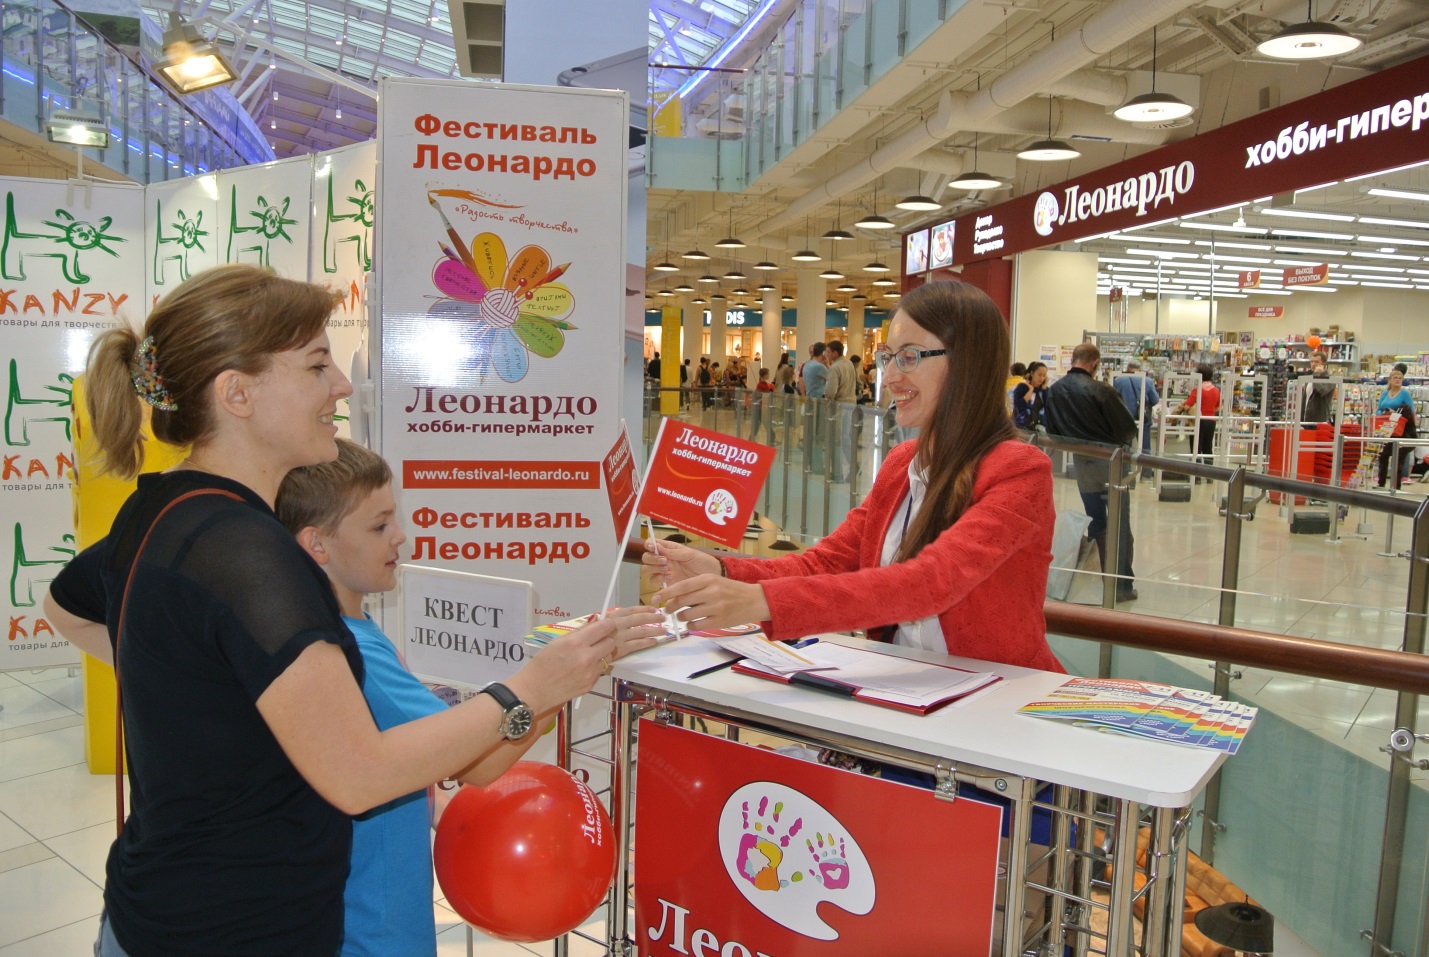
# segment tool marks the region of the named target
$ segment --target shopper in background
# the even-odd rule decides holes
[[[1305,392],[1302,422],[1307,423],[1331,422],[1336,385],[1331,382],[1314,382],[1309,384]],[[1315,351],[1310,354],[1310,366],[1311,376],[1316,379],[1328,379],[1326,355],[1320,351]]]
[[[1196,442],[1193,450],[1197,463],[1214,464],[1213,446],[1221,395],[1214,383],[1214,368],[1205,362],[1196,365],[1196,371],[1201,379],[1199,387],[1187,397],[1177,411],[1180,415],[1195,415],[1198,406],[1200,417],[1197,424]],[[1202,478],[1196,477],[1196,484],[1201,484]]]
[[[1126,363],[1125,374],[1115,377],[1113,385],[1125,404],[1134,421],[1139,422],[1141,430],[1141,450],[1144,455],[1150,452],[1150,436],[1152,429],[1152,409],[1160,403],[1160,397],[1153,378],[1141,374],[1142,366],[1139,360],[1132,358]],[[1143,468],[1141,477],[1148,478],[1151,470]]]
[[[788,352],[782,353],[774,374],[774,383],[776,390],[789,395],[794,395],[798,391],[795,387],[795,370],[790,361]]]
[[[87,400],[107,471],[131,478],[142,465],[141,402],[152,405],[152,432],[163,442],[190,447],[187,459],[172,471],[143,475],[106,537],[77,556],[55,577],[45,601],[47,619],[79,649],[117,667],[132,789],[129,816],[109,853],[97,957],[335,955],[343,937],[343,893],[351,844],[351,816],[455,774],[507,739],[509,710],[489,694],[387,732],[377,730],[360,687],[364,666],[327,579],[273,515],[279,483],[291,469],[336,457],[334,414],[352,386],[332,361],[325,328],[335,302],[328,290],[236,263],[201,273],[161,299],[138,335],[125,324],[98,337],[89,355]],[[619,635],[609,619],[563,635],[506,682],[510,691],[538,714],[588,690],[621,651],[652,645],[658,616],[644,612],[645,627]]]
[[[1406,439],[1417,439],[1417,420],[1413,395],[1402,384],[1408,369],[1406,363],[1395,363],[1389,376],[1386,390],[1379,399],[1377,414],[1382,415],[1397,413],[1404,419],[1403,427],[1393,433],[1398,437]],[[1393,443],[1385,442],[1379,456],[1377,485],[1382,488],[1386,485]],[[1401,476],[1407,473],[1406,466],[1413,447],[1401,447],[1396,458]]]
[[[1136,438],[1136,425],[1117,392],[1095,378],[1101,352],[1093,343],[1082,343],[1073,349],[1071,369],[1048,389],[1045,407],[1048,430],[1052,435],[1109,445],[1131,446]],[[1073,460],[1079,492],[1091,523],[1086,536],[1096,545],[1102,570],[1106,572],[1109,464],[1106,459],[1074,454]],[[1129,495],[1123,494],[1121,500],[1116,596],[1118,602],[1137,600],[1133,582],[1134,538],[1131,531]]]
[[[809,350],[809,358],[800,369],[803,395],[811,399],[819,399],[824,397],[827,383],[828,371],[826,351],[827,343],[820,341],[812,344]]]
[[[1010,373],[1006,381],[1005,387],[1008,405],[1008,412],[1011,416],[1014,412],[1013,399],[1013,393],[1017,387],[1025,381],[1028,367],[1020,362],[1013,362],[1010,368]]]
[[[830,631],[868,630],[870,636],[913,647],[1052,671],[1062,670],[1046,644],[1043,612],[1054,516],[1050,462],[1044,453],[1020,440],[1004,409],[1004,384],[1010,349],[1006,326],[992,300],[976,287],[961,282],[934,281],[907,293],[890,325],[887,350],[877,353],[885,388],[895,397],[897,425],[921,430],[918,439],[898,445],[885,460],[867,497],[833,532],[803,554],[766,559],[723,556],[670,542],[647,542],[643,560],[667,581],[654,600],[706,628],[760,620],[771,637],[784,638]]]
[[[1046,393],[1047,369],[1045,363],[1034,361],[1026,367],[1026,378],[1014,388],[1012,394],[1014,423],[1018,428],[1029,431],[1045,425],[1044,414]]]

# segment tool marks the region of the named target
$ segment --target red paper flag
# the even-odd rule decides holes
[[[734,548],[739,545],[775,456],[777,449],[665,418],[660,427],[640,499],[639,512],[654,519]]]
[[[622,426],[618,439],[602,461],[602,473],[612,513],[614,533],[618,545],[624,542],[630,520],[639,492],[639,479],[635,466],[633,453],[626,429]]]

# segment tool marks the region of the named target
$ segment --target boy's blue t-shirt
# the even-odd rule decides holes
[[[344,893],[344,938],[340,957],[432,957],[436,952],[429,808],[426,790],[411,793],[354,818],[351,869]],[[392,643],[370,619],[342,618],[356,638],[365,668],[362,690],[380,731],[445,710],[447,706],[405,669]]]

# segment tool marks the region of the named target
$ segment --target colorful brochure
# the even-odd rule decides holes
[[[1073,678],[1048,696],[1046,700],[1032,702],[1019,709],[1020,713],[1073,722],[1083,726],[1235,754],[1253,722],[1258,708],[1225,700],[1209,692],[1126,679]]]

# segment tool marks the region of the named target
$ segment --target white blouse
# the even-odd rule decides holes
[[[916,457],[908,466],[910,489],[889,527],[884,542],[881,557],[881,565],[886,566],[893,563],[911,521],[923,504],[927,489],[926,476],[917,469]],[[899,623],[893,637],[893,644],[947,654],[947,649],[941,626],[937,615],[909,623]]]

